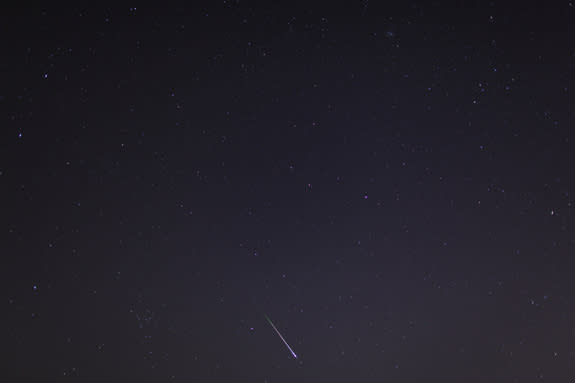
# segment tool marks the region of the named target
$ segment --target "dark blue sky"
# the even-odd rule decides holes
[[[0,30],[4,38],[0,94],[0,254],[1,305],[5,324],[0,349],[10,381],[153,382],[566,382],[575,375],[574,176],[575,7],[570,2],[509,4],[490,2],[463,5],[452,2],[415,2],[384,7],[373,1],[348,1],[335,6],[219,1],[174,8],[8,9],[0,15]],[[264,317],[268,315],[298,356],[295,360]]]

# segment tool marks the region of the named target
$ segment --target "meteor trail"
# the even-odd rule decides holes
[[[268,322],[272,327],[280,338],[284,343],[291,353],[294,358],[296,359],[298,358],[294,351],[292,349],[277,329],[272,322],[268,317],[268,316],[264,314],[265,317]]]

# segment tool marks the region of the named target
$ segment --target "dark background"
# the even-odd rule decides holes
[[[380,2],[364,0],[327,3],[192,2],[185,7],[3,9],[0,19],[2,41],[0,100],[0,293],[1,303],[0,374],[10,381],[165,382],[571,382],[575,374],[574,145],[575,101],[575,7],[570,1],[544,2]],[[295,360],[264,318],[266,313],[299,357]]]

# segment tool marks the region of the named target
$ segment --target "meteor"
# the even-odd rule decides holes
[[[265,317],[268,322],[272,327],[283,342],[289,350],[293,357],[296,359],[298,358],[294,351],[292,349],[277,329],[272,322],[268,317],[268,316],[264,314]]]

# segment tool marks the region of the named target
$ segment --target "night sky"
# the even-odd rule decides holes
[[[370,1],[257,3],[234,0],[198,2],[179,8],[129,8],[5,9],[1,12],[2,58],[0,62],[0,352],[1,375],[11,382],[75,381],[80,382],[571,382],[575,380],[575,72],[575,5],[571,2],[387,2]],[[297,355],[295,359],[266,316]]]

